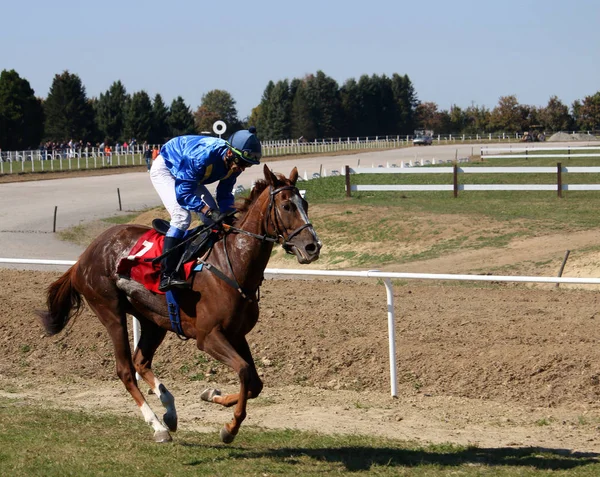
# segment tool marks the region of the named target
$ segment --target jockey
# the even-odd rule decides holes
[[[206,136],[185,136],[175,137],[162,146],[160,153],[152,164],[150,176],[153,184],[170,216],[170,226],[164,241],[163,254],[181,243],[184,235],[191,222],[191,212],[195,211],[206,226],[223,220],[225,215],[234,209],[234,198],[233,189],[238,176],[248,167],[259,164],[262,153],[261,144],[255,134],[256,129],[252,127],[248,130],[237,131],[227,140]],[[183,251],[178,249],[165,257],[161,263],[161,279],[158,287],[160,291],[165,291],[173,287],[186,287],[190,285],[175,271]],[[219,181],[216,190],[216,201],[205,186]]]

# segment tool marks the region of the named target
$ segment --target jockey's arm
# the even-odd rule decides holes
[[[216,200],[218,205],[221,212],[226,213],[234,209],[234,198],[233,189],[237,180],[237,176],[233,176],[219,182],[219,183],[216,189]]]
[[[196,195],[197,182],[192,180],[180,179],[175,179],[175,189],[177,200],[180,206],[188,210],[193,211],[203,212],[202,210],[207,204]]]

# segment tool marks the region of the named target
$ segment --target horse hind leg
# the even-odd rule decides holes
[[[247,342],[244,337],[242,342],[235,347],[236,350],[249,366],[249,371],[250,375],[247,396],[248,399],[256,398],[262,390],[263,384],[256,370],[256,367]],[[225,407],[229,407],[235,405],[238,401],[239,397],[239,393],[230,394],[226,395],[222,395],[220,390],[208,388],[203,391],[201,395],[201,399],[208,402],[218,403]]]
[[[239,393],[222,396],[219,390],[211,389],[205,390],[201,396],[203,400],[220,404],[227,407],[235,405],[233,420],[224,426],[220,433],[221,440],[225,443],[231,443],[237,434],[242,423],[246,416],[247,400],[258,396],[262,388],[262,383],[258,377],[246,340],[243,338],[238,347],[241,353],[231,344],[221,331],[215,329],[205,337],[203,350],[218,360],[227,365],[237,372],[240,379],[240,389]]]
[[[154,394],[158,397],[166,411],[163,416],[163,421],[170,431],[175,432],[177,429],[178,418],[175,406],[175,400],[173,396],[161,382],[157,378],[151,368],[154,355],[157,349],[164,339],[167,331],[147,320],[140,320],[141,330],[140,338],[137,347],[134,351],[133,360],[134,366],[137,372],[148,385]]]
[[[96,300],[92,300],[88,299],[88,304],[106,328],[112,340],[115,354],[117,374],[136,403],[142,414],[146,422],[151,425],[154,430],[154,440],[159,443],[170,442],[172,439],[168,429],[163,425],[147,403],[137,384],[135,377],[135,372],[131,354],[127,329],[126,315],[115,310],[116,307],[108,305],[101,305],[97,304],[101,297]]]

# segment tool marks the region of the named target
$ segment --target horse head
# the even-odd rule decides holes
[[[298,171],[296,167],[292,170],[289,179],[280,174],[274,174],[265,164],[264,169],[265,180],[268,184],[269,202],[268,209],[265,215],[265,230],[271,235],[276,236],[284,249],[288,253],[296,255],[298,262],[302,264],[310,263],[318,259],[322,244],[308,218],[308,203],[301,195],[296,185],[298,177]]]

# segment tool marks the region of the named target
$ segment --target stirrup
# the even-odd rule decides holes
[[[173,276],[162,275],[158,288],[159,291],[164,292],[169,290],[172,288],[190,288],[189,282],[183,279]]]

